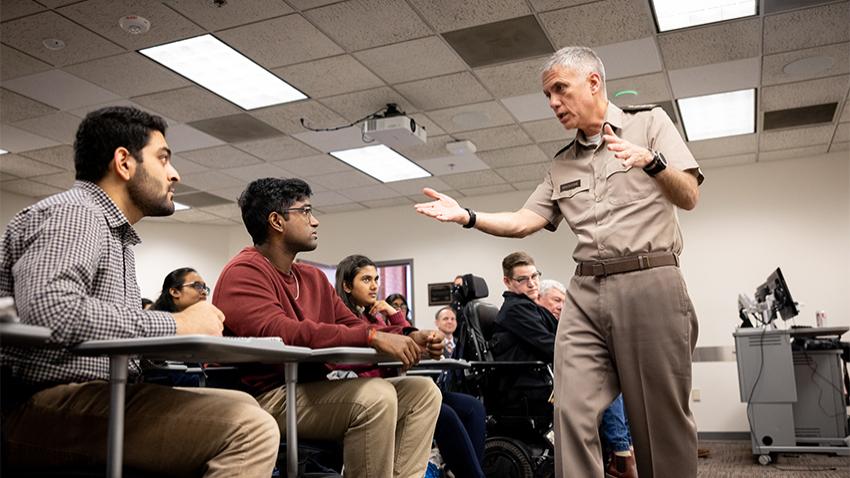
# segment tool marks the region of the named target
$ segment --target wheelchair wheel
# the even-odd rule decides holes
[[[534,478],[534,469],[529,452],[524,444],[520,441],[505,437],[495,437],[486,440],[483,461],[483,472],[489,478]]]

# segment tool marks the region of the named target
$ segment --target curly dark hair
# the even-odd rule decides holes
[[[280,178],[263,178],[255,180],[249,184],[240,196],[238,202],[242,215],[243,222],[255,245],[261,245],[265,243],[268,237],[268,216],[273,212],[288,208],[297,201],[307,199],[313,194],[310,186],[303,180],[295,178],[284,179]]]

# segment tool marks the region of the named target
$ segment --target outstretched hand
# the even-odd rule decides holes
[[[466,224],[469,220],[469,215],[466,210],[459,205],[456,200],[449,196],[438,192],[430,188],[423,188],[423,194],[435,200],[434,201],[423,203],[419,203],[414,206],[417,212],[426,216],[434,218],[442,222],[454,222],[460,224]]]
[[[603,128],[603,138],[607,145],[607,149],[614,152],[615,157],[622,161],[623,166],[628,167],[633,166],[642,168],[650,163],[653,158],[653,154],[647,149],[634,144],[617,136],[610,125],[606,123]]]

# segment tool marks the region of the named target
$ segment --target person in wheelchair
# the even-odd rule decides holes
[[[544,301],[550,309],[538,303],[541,291],[540,282],[541,272],[537,270],[533,258],[525,252],[515,252],[505,257],[502,262],[504,284],[508,290],[503,293],[504,301],[497,318],[491,349],[495,360],[514,361],[538,360],[551,364],[554,358],[554,347],[557,321],[563,301],[552,300]],[[637,478],[636,464],[631,450],[631,440],[621,393],[603,413],[600,429],[608,463],[607,473],[618,478]],[[551,395],[551,381],[532,375],[513,377],[512,383],[503,384],[509,396],[508,400],[520,403],[525,400],[532,404],[540,404]],[[546,294],[556,295],[559,290],[557,281],[551,281]]]
[[[436,425],[434,437],[447,468],[457,477],[484,478],[481,463],[483,457],[485,433],[484,408],[480,401],[466,394],[442,391],[443,400]],[[366,322],[380,325],[393,324],[409,327],[404,310],[397,310],[386,302],[377,298],[379,279],[375,263],[363,255],[352,255],[345,258],[337,265],[336,276],[336,290],[342,301],[352,312]],[[371,366],[353,367],[360,377],[380,376],[388,373],[387,369],[381,369]],[[352,367],[344,366],[342,370],[351,370]]]

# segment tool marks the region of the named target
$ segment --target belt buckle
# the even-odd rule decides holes
[[[638,258],[637,256],[639,268],[640,270],[644,270],[650,268],[650,264],[649,257],[644,255],[639,255]]]
[[[592,264],[592,266],[593,276],[598,277],[604,277],[608,275],[608,274],[605,267],[605,263],[603,262],[599,262]]]

